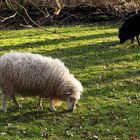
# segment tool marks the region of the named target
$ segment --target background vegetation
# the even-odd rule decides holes
[[[82,83],[84,87],[84,92],[79,102],[78,103],[76,111],[72,113],[65,113],[66,106],[65,102],[61,107],[57,108],[57,112],[53,113],[49,111],[49,106],[47,100],[43,100],[44,110],[40,110],[37,106],[38,98],[23,98],[18,95],[18,101],[22,104],[23,108],[22,110],[17,110],[9,100],[8,103],[8,113],[0,112],[0,140],[21,140],[25,139],[28,140],[34,139],[39,140],[44,139],[48,135],[50,140],[60,140],[64,139],[73,140],[83,139],[107,140],[136,140],[140,139],[140,85],[140,73],[139,69],[140,59],[140,50],[136,43],[135,48],[130,48],[129,41],[123,45],[119,44],[118,36],[118,29],[121,23],[107,23],[103,22],[103,23],[84,25],[66,26],[58,28],[52,27],[47,27],[52,31],[57,30],[58,35],[51,32],[42,32],[39,28],[4,30],[0,30],[0,55],[12,51],[23,51],[42,54],[42,55],[56,57],[64,61],[71,71]]]
[[[39,27],[43,25],[58,25],[56,26],[67,24],[82,22],[87,23],[92,23],[97,21],[106,20],[110,20],[118,18],[119,19],[123,19],[133,13],[133,14],[139,12],[140,2],[139,0],[3,0],[1,1],[0,2],[0,28],[4,28],[10,25],[16,24],[16,27],[28,26]]]

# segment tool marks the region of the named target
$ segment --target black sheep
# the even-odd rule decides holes
[[[140,47],[139,37],[138,39],[140,32],[140,13],[138,14],[136,14],[130,17],[124,22],[119,31],[119,36],[118,36],[120,40],[120,43],[125,43],[126,40],[131,39],[131,45],[133,46],[134,39],[136,36],[138,44]]]

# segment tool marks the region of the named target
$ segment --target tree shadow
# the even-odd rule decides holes
[[[17,50],[21,49],[30,48],[38,48],[42,46],[44,46],[46,49],[48,45],[57,45],[61,43],[65,43],[69,42],[68,43],[76,41],[85,40],[96,39],[101,37],[104,38],[114,36],[117,34],[115,33],[106,33],[104,34],[100,34],[90,35],[75,37],[56,39],[47,39],[43,41],[39,41],[24,43],[16,45],[9,45],[0,47],[0,50],[3,51]]]

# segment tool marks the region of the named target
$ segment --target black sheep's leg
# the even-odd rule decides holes
[[[136,36],[139,47],[140,47],[140,45],[139,36]]]
[[[133,47],[134,37],[132,37],[131,40],[131,47]]]

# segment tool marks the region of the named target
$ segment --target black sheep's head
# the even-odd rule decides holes
[[[120,43],[125,43],[125,41],[131,38],[130,35],[130,33],[123,27],[122,26],[119,30],[119,35],[118,36],[120,40]]]
[[[124,42],[128,39],[124,38],[126,37],[122,35],[123,36],[119,35],[120,43],[126,43]]]
[[[118,36],[120,40],[120,43],[125,43],[125,42],[128,38],[127,34],[120,29],[119,31],[119,35]]]

